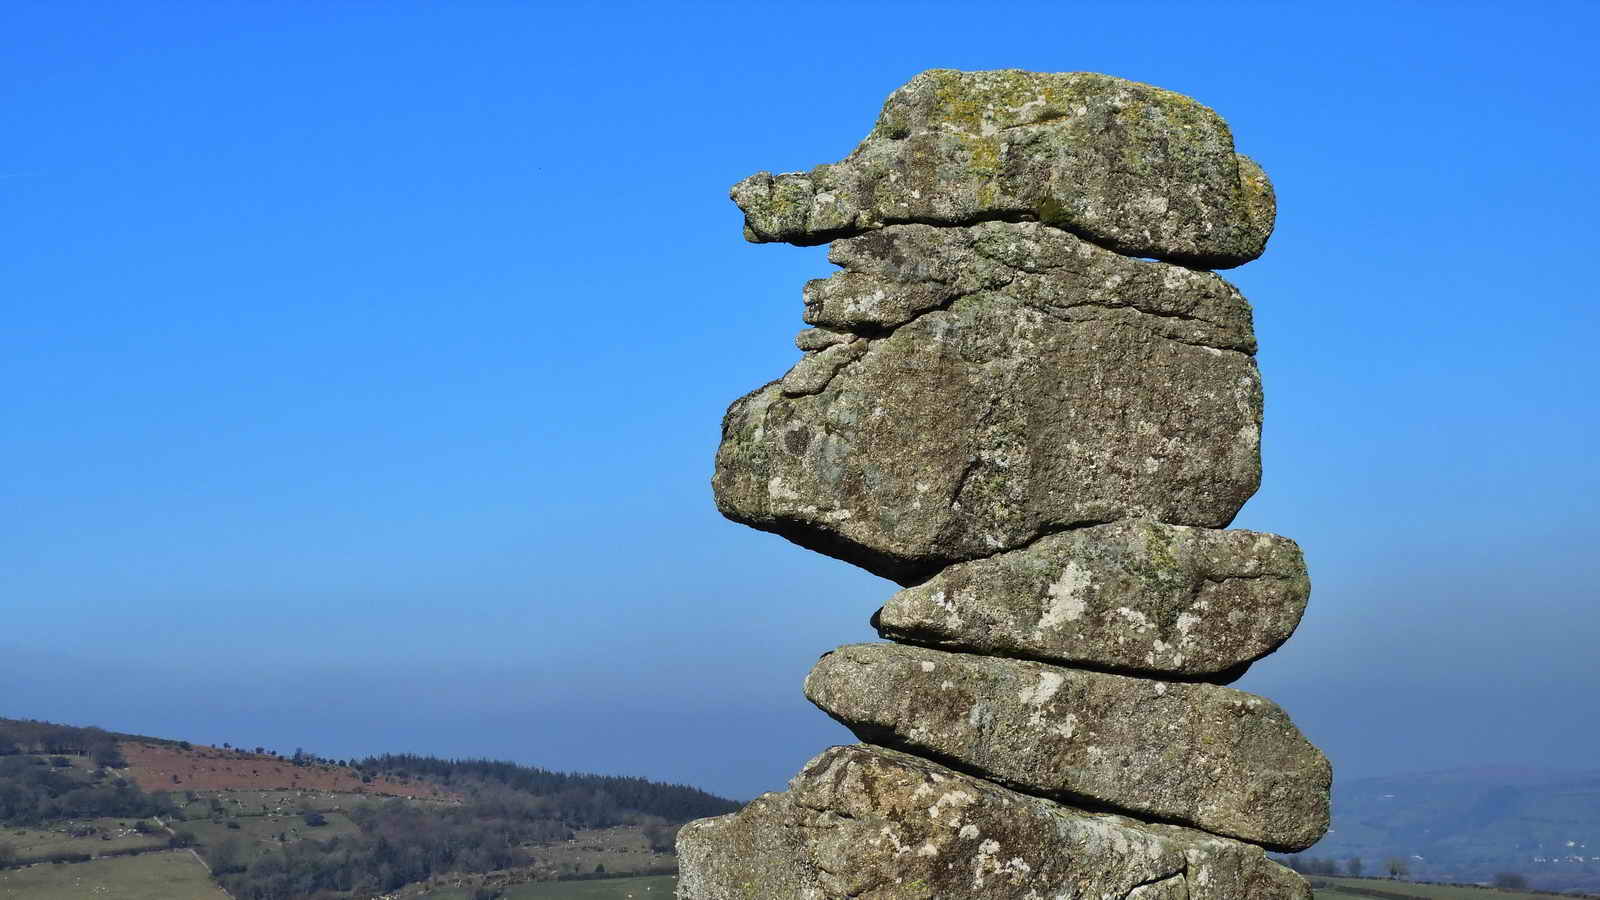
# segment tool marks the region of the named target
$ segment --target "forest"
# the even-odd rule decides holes
[[[0,758],[0,825],[35,825],[62,819],[108,817],[143,818],[171,813],[171,806],[162,795],[146,794],[128,780],[74,767],[65,757],[46,758],[37,756],[11,755]]]
[[[106,769],[125,765],[114,735],[97,728],[83,728],[30,721],[0,720],[0,824],[33,825],[66,818],[122,817],[139,818],[169,813],[171,808],[163,796],[146,794],[125,778],[112,776]],[[71,756],[90,758],[97,768],[89,769],[72,766]]]

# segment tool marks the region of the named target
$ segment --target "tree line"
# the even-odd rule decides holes
[[[1304,857],[1296,855],[1276,859],[1281,863],[1304,875],[1363,877],[1366,866],[1362,858],[1353,856],[1342,861],[1332,858]],[[1525,890],[1530,886],[1526,876],[1517,872],[1503,871],[1495,873],[1489,883],[1493,887],[1504,890]],[[1390,856],[1383,860],[1379,873],[1392,881],[1410,876],[1410,862],[1403,856]]]
[[[637,777],[558,772],[501,761],[482,759],[447,759],[406,754],[390,754],[358,760],[352,764],[365,774],[381,774],[394,777],[420,777],[448,787],[460,781],[499,785],[547,799],[559,809],[558,817],[579,827],[604,827],[621,822],[620,816],[626,812],[657,816],[673,823],[719,815],[739,809],[738,803],[686,785],[660,783]]]
[[[1366,869],[1365,861],[1361,857],[1353,856],[1343,860],[1294,855],[1286,857],[1276,857],[1277,861],[1299,873],[1309,875],[1362,877]],[[1410,875],[1410,863],[1404,856],[1390,856],[1383,861],[1380,870],[1383,875],[1391,879],[1403,878]]]
[[[58,819],[110,817],[140,818],[170,814],[173,807],[163,794],[146,794],[127,779],[112,776],[102,770],[88,771],[73,767],[65,757],[46,758],[37,756],[8,755],[0,758],[0,824],[34,825]]]
[[[118,736],[99,728],[68,726],[30,720],[0,719],[0,757],[30,754],[72,755],[92,758],[98,766],[120,768],[126,765],[117,744]]]

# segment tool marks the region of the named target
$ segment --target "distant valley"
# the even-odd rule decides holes
[[[1360,858],[1366,875],[1379,875],[1386,859],[1406,859],[1411,879],[1487,883],[1498,873],[1521,873],[1532,888],[1600,893],[1600,772],[1569,773],[1507,768],[1482,768],[1334,782],[1333,824],[1328,836],[1301,857],[1337,861],[1343,873],[1350,858]]]

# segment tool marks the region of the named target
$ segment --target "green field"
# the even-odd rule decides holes
[[[1329,885],[1329,887],[1318,887],[1315,893],[1318,900],[1348,900],[1355,897],[1364,900],[1381,900],[1367,895],[1340,889],[1349,888],[1377,891],[1425,900],[1534,900],[1547,895],[1464,886],[1427,884],[1381,879],[1360,879],[1311,876],[1309,880],[1315,885]]]
[[[328,840],[334,837],[359,834],[359,828],[343,813],[326,813],[327,824],[315,827],[307,826],[301,816],[241,816],[218,822],[208,820],[173,823],[175,828],[182,828],[193,832],[202,845],[212,845],[232,837],[240,838],[248,842],[278,847],[278,834],[285,834],[288,842],[304,839]],[[237,829],[227,828],[227,821],[239,825]]]
[[[227,895],[213,884],[201,863],[187,851],[168,851],[72,864],[55,864],[0,871],[0,900],[80,900],[97,897],[119,900],[228,900]]]
[[[80,853],[93,855],[136,848],[165,847],[169,836],[163,831],[148,835],[139,834],[131,828],[137,820],[127,819],[104,818],[72,821],[94,825],[99,830],[99,834],[75,838],[58,829],[38,829],[7,826],[0,829],[0,840],[10,844],[16,851],[20,860],[43,858],[62,853]]]
[[[503,900],[630,900],[671,900],[678,879],[670,875],[576,881],[544,881],[509,887],[504,890]],[[418,900],[470,900],[471,892],[462,890],[441,890],[426,894]]]

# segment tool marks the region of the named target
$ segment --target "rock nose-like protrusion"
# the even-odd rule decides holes
[[[911,585],[948,565],[1023,546],[1055,530],[1136,517],[1215,529],[1226,526],[1259,485],[1262,401],[1249,303],[1221,277],[1165,263],[1129,259],[1040,223],[988,223],[966,229],[901,224],[834,244],[830,256],[846,270],[806,286],[806,319],[849,340],[812,351],[784,379],[736,402],[726,415],[713,485],[720,510],[728,517]]]
[[[815,245],[894,223],[918,222],[941,225],[1032,219],[1068,230],[1125,255],[1161,259],[1204,268],[1228,268],[1259,257],[1274,226],[1275,204],[1271,184],[1256,163],[1236,153],[1229,128],[1215,112],[1187,97],[1152,86],[1094,73],[1043,74],[1016,70],[972,72],[931,69],[891,94],[869,136],[844,160],[803,173],[753,175],[732,188],[732,197],[745,213],[747,239]]]
[[[1212,269],[1238,265],[1261,254],[1275,215],[1273,189],[1259,166],[1235,152],[1228,128],[1212,110],[1169,91],[1102,75],[930,70],[891,94],[870,136],[844,160],[802,173],[752,175],[732,189],[752,242],[827,243],[838,272],[803,286],[802,358],[782,377],[734,402],[724,419],[712,487],[724,515],[905,584],[872,619],[887,643],[850,645],[824,655],[806,680],[806,695],[866,743],[824,751],[781,793],[763,795],[737,814],[687,824],[678,837],[681,900],[848,900],[1102,897],[1126,900],[1310,900],[1309,885],[1261,851],[1305,849],[1327,831],[1331,767],[1274,702],[1223,686],[1284,642],[1299,624],[1311,588],[1299,546],[1285,537],[1225,528],[1259,485],[1262,396],[1250,304]]]

